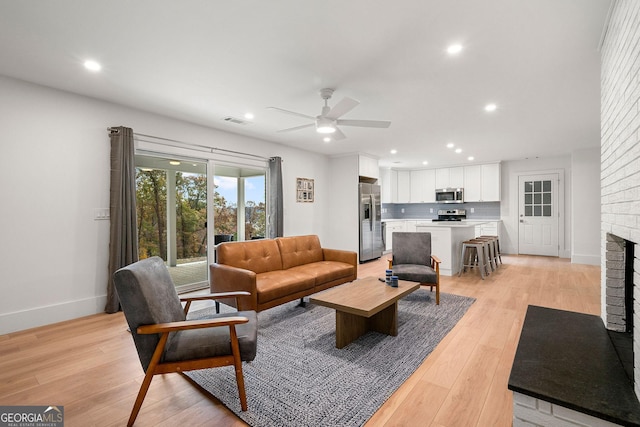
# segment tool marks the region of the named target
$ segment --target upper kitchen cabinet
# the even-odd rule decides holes
[[[410,173],[410,201],[414,203],[431,203],[435,202],[436,177],[436,173],[434,169],[426,169],[422,170],[412,170]]]
[[[451,168],[441,168],[435,170],[435,188],[441,189],[442,188],[460,188],[464,186],[464,167],[453,167]]]
[[[394,184],[397,185],[397,172],[392,170],[388,168],[380,168],[379,173],[379,182],[381,189],[381,203],[393,203],[392,194],[392,190],[391,175],[395,174]]]
[[[410,171],[406,170],[397,170],[397,187],[396,194],[397,196],[395,202],[400,203],[409,203],[411,200],[411,178]],[[392,187],[392,194],[393,192],[393,185]]]
[[[464,166],[464,202],[479,202],[500,201],[500,163],[490,164]]]
[[[482,169],[482,201],[501,201],[501,182],[500,163],[495,163],[493,164],[485,164],[481,165]]]
[[[379,174],[378,159],[370,157],[363,155],[358,155],[359,165],[359,176],[377,180],[380,178]]]

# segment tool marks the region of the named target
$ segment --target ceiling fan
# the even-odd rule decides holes
[[[334,93],[334,89],[325,88],[320,90],[320,95],[324,102],[321,114],[315,117],[275,107],[266,107],[269,109],[295,116],[313,120],[313,123],[280,130],[277,132],[289,132],[315,126],[318,133],[325,134],[335,140],[345,139],[346,135],[337,127],[338,125],[347,126],[368,127],[375,128],[389,128],[391,121],[359,120],[340,119],[340,117],[347,113],[357,106],[359,102],[347,96],[331,108],[328,105],[328,101]]]

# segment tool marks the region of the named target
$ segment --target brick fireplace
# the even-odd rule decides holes
[[[601,297],[601,316],[607,328],[612,331],[626,331],[631,325],[640,326],[640,287],[640,263],[638,259],[640,239],[640,2],[629,0],[615,0],[601,48],[601,245],[602,288]],[[640,333],[635,333],[633,346],[635,396],[640,396],[640,345],[638,341]],[[631,275],[635,285],[632,289],[635,301],[632,306],[624,305],[630,295],[625,298],[622,278]],[[620,265],[623,254],[631,246],[634,251],[633,259],[626,263],[634,269],[625,271]],[[634,307],[634,317],[629,316],[629,307]]]
[[[608,330],[619,357],[629,378],[634,384],[634,388],[638,396],[637,375],[634,371],[634,356],[636,344],[634,344],[634,325],[638,325],[639,310],[633,308],[640,300],[633,295],[640,287],[638,280],[640,274],[638,268],[640,262],[636,257],[636,244],[614,235],[606,233],[604,284],[605,288],[605,305],[603,309],[606,318],[605,325]]]

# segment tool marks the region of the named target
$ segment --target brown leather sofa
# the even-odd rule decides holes
[[[334,286],[355,280],[357,276],[357,252],[322,248],[318,236],[312,235],[247,241],[221,243],[217,248],[217,262],[210,265],[210,287],[212,292],[247,291],[252,295],[238,298],[239,309],[260,311],[307,296]]]

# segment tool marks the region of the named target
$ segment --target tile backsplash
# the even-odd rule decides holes
[[[477,202],[475,203],[449,204],[427,203],[383,203],[381,207],[382,209],[382,219],[433,219],[437,218],[437,211],[449,209],[465,209],[467,219],[473,220],[496,219],[500,219],[500,202]],[[474,212],[471,212],[472,208]]]

